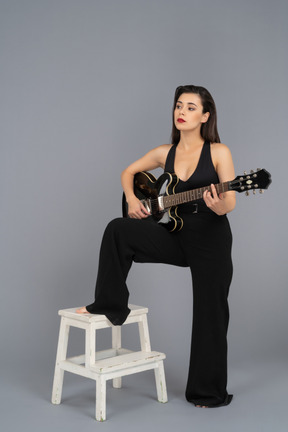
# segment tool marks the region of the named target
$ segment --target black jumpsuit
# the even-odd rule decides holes
[[[232,398],[227,392],[227,333],[229,318],[228,295],[232,274],[231,248],[232,238],[230,227],[227,217],[217,215],[207,207],[203,200],[198,200],[198,213],[194,213],[196,204],[189,203],[179,206],[178,213],[184,221],[183,227],[179,232],[172,233],[149,217],[145,219],[119,218],[112,220],[108,225],[104,233],[100,252],[99,263],[94,302],[86,307],[88,312],[96,314],[105,314],[114,325],[122,325],[129,313],[128,302],[129,293],[126,284],[126,279],[132,262],[151,263],[164,263],[191,268],[193,287],[193,324],[189,373],[186,391],[186,399],[194,404],[215,407],[229,404]],[[205,142],[195,171],[186,182],[180,181],[176,188],[176,193],[220,182],[212,162],[209,142]],[[176,148],[173,144],[168,154],[164,170],[173,173]]]

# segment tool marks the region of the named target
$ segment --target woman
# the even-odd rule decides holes
[[[118,218],[109,223],[105,231],[101,247],[94,303],[79,309],[78,313],[92,313],[105,314],[114,325],[122,325],[129,313],[126,280],[132,262],[142,262],[165,263],[185,267],[190,266],[193,283],[193,326],[189,373],[186,391],[186,399],[199,407],[217,407],[228,405],[232,399],[232,395],[228,395],[226,388],[227,380],[227,333],[229,317],[229,311],[227,298],[232,275],[231,249],[232,237],[226,214],[235,208],[235,193],[231,191],[218,195],[214,184],[232,180],[234,176],[233,162],[229,149],[220,140],[217,129],[216,107],[212,97],[205,88],[191,85],[176,88],[173,110],[172,144],[162,145],[152,150],[126,168],[122,174],[122,184],[128,205],[128,218]],[[211,192],[205,191],[202,199],[195,204],[189,203],[179,206],[178,213],[184,222],[182,229],[175,233],[171,233],[151,218],[147,210],[134,194],[133,187],[134,175],[138,172],[152,170],[159,167],[165,171],[178,174],[179,182],[176,187],[177,192],[203,187],[211,184]]]

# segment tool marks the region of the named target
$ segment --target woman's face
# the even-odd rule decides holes
[[[200,96],[196,94],[192,93],[182,93],[179,97],[174,110],[174,122],[177,129],[181,131],[186,131],[200,129],[203,122],[204,124],[208,119],[210,113],[203,113],[203,107]]]

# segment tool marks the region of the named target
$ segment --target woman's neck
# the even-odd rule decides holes
[[[204,140],[201,135],[199,131],[190,131],[184,132],[186,131],[181,131],[180,138],[178,145],[179,148],[179,146],[185,150],[188,150],[203,145]]]

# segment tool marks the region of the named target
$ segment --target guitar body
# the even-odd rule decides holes
[[[160,224],[163,224],[170,231],[179,231],[183,225],[183,220],[177,215],[177,206],[173,206],[165,210],[162,205],[162,197],[175,194],[175,188],[179,180],[175,173],[173,174],[165,172],[157,179],[149,172],[139,172],[134,177],[134,192],[136,196],[150,213],[155,221]],[[125,194],[123,194],[122,207],[123,217],[128,217],[128,206],[126,201]]]

